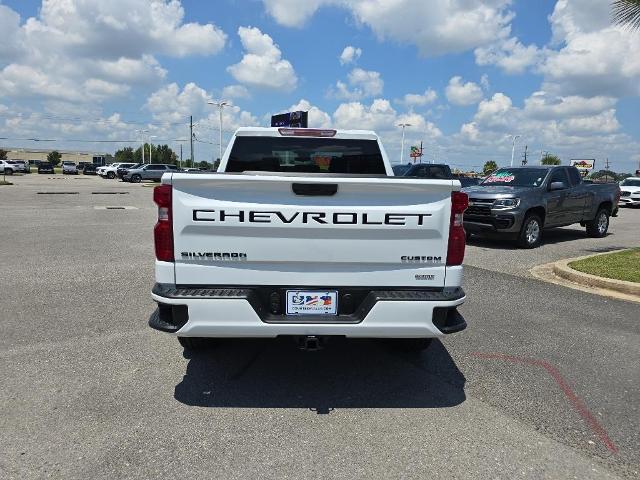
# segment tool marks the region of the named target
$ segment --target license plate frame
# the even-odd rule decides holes
[[[338,316],[338,290],[303,290],[305,289],[293,290],[291,289],[286,291],[286,316],[294,316],[311,315],[320,317],[325,316]]]

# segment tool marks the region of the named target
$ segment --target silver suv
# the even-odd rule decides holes
[[[133,183],[138,183],[144,180],[151,180],[159,182],[163,174],[167,172],[174,172],[178,171],[178,167],[176,165],[168,164],[148,164],[138,168],[127,170],[123,177],[122,176],[123,181],[129,181]]]
[[[69,174],[78,175],[78,171],[77,167],[75,163],[71,161],[64,161],[62,164],[62,171],[63,175],[65,174]]]

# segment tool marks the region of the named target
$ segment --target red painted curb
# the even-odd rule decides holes
[[[583,419],[607,449],[614,454],[618,454],[618,449],[610,438],[606,430],[598,421],[585,404],[572,389],[560,373],[557,368],[546,361],[496,353],[473,352],[471,355],[482,359],[489,359],[509,361],[510,362],[542,367],[546,370],[558,385],[569,402],[577,412]]]

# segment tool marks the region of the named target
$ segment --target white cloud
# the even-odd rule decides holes
[[[488,46],[480,47],[475,50],[477,65],[496,65],[508,74],[522,73],[529,69],[544,76],[543,90],[562,96],[574,95],[587,97],[598,96],[620,97],[640,95],[640,56],[629,53],[640,51],[640,36],[628,29],[611,25],[610,17],[610,2],[595,0],[558,0],[549,19],[553,35],[551,43],[543,48],[533,45],[525,46],[516,38],[500,38]]]
[[[337,98],[347,100],[359,100],[364,98],[377,96],[382,94],[384,83],[379,72],[373,71],[369,71],[359,68],[354,68],[348,75],[348,85],[341,81],[337,81],[335,90],[329,93]]]
[[[403,98],[397,102],[404,105],[409,108],[425,106],[434,102],[437,100],[438,96],[436,91],[430,88],[428,88],[424,93],[420,94],[415,94],[411,93],[405,94]]]
[[[222,91],[222,98],[250,98],[250,93],[247,88],[241,85],[230,85],[224,87]]]
[[[291,27],[301,27],[321,6],[334,5],[348,9],[359,23],[369,26],[380,39],[389,38],[399,42],[416,45],[422,55],[432,56],[465,51],[494,42],[496,38],[507,36],[510,28],[509,24],[513,16],[507,9],[511,0],[404,0],[385,1],[381,0],[310,0],[303,2],[292,0],[263,0],[267,12],[280,24]]]
[[[227,68],[228,72],[240,83],[254,87],[287,91],[295,89],[298,80],[293,67],[290,62],[282,58],[282,53],[271,37],[262,33],[257,27],[239,27],[238,32],[243,46],[246,52],[240,62]]]
[[[540,49],[534,45],[524,46],[517,38],[513,37],[484,47],[480,47],[475,50],[476,63],[481,66],[494,65],[499,67],[505,72],[509,74],[523,74],[528,68],[537,64],[541,61],[542,53]]]
[[[344,65],[356,62],[360,57],[362,53],[362,49],[351,46],[346,46],[338,59],[340,59],[340,65]]]
[[[479,102],[483,97],[482,89],[476,84],[472,82],[463,83],[461,76],[453,76],[450,80],[445,92],[448,100],[453,104],[461,106],[471,105]]]
[[[391,106],[390,101],[383,99],[375,99],[369,107],[359,102],[352,102],[340,104],[333,115],[334,123],[337,128],[354,129],[387,130],[395,127],[397,117],[397,113]]]
[[[525,100],[524,112],[531,118],[539,120],[548,120],[571,117],[597,115],[615,106],[616,102],[616,98],[600,96],[588,98],[578,96],[556,97],[549,95],[542,90],[533,94]]]
[[[288,27],[295,27],[299,28],[303,27],[305,23],[317,10],[322,4],[339,3],[328,0],[306,0],[302,1],[294,0],[263,0],[266,9],[269,14],[276,19],[278,23]]]
[[[112,0],[108,2],[97,0],[44,0],[37,17],[30,18],[21,24],[18,14],[6,6],[0,5],[0,28],[4,32],[0,48],[0,95],[78,102],[99,102],[127,94],[133,86],[158,84],[167,74],[153,55],[178,56],[215,54],[225,46],[226,34],[212,24],[183,23],[185,13],[179,0]]]
[[[481,77],[480,83],[483,89],[483,90],[487,91],[490,89],[490,85],[489,78],[487,74],[483,74]]]
[[[146,107],[151,113],[154,120],[161,122],[178,122],[183,121],[191,115],[198,117],[204,115],[209,107],[206,103],[214,100],[207,92],[196,84],[192,82],[185,85],[181,91],[177,83],[172,83],[161,88],[151,94],[147,100]]]

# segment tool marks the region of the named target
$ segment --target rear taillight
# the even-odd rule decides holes
[[[154,188],[154,192],[153,197],[154,201],[158,206],[158,220],[154,228],[154,237],[156,258],[160,261],[174,262],[174,254],[172,222],[172,189],[171,185],[161,185]]]
[[[447,260],[447,266],[461,265],[464,259],[465,247],[465,233],[463,225],[463,214],[468,206],[468,194],[456,191],[451,195],[452,204],[449,234]]]

